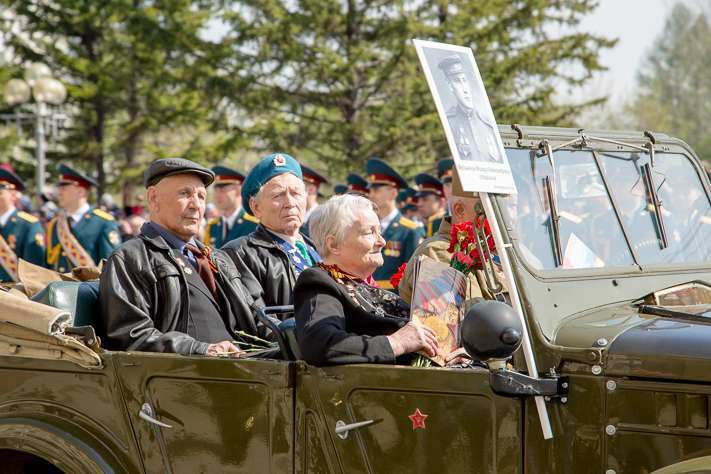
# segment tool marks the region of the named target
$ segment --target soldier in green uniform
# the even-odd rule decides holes
[[[241,195],[242,184],[245,178],[243,174],[233,169],[222,166],[216,166],[211,169],[216,174],[213,186],[215,204],[222,216],[210,220],[206,226],[204,242],[214,248],[220,248],[228,242],[242,236],[247,235],[254,231],[259,223],[258,219],[244,210]]]
[[[112,215],[102,210],[92,208],[88,203],[88,195],[92,186],[98,185],[93,179],[61,163],[59,167],[58,198],[59,212],[49,223],[47,229],[47,267],[63,273],[77,266],[98,266],[101,260],[107,258],[121,243],[117,222]]]
[[[447,202],[447,206],[449,206],[449,202],[452,195],[452,176],[454,164],[454,160],[451,158],[443,158],[438,161],[437,166],[437,177],[442,183],[444,196]]]
[[[447,111],[447,117],[459,155],[460,159],[465,160],[498,163],[504,163],[496,138],[496,125],[482,110],[484,104],[475,98],[473,89],[465,73],[461,58],[456,53],[441,60],[438,66],[442,71],[456,100],[457,104]]]
[[[348,191],[348,185],[344,184],[336,184],[333,189],[333,195],[336,196],[346,194]]]
[[[44,267],[45,259],[45,239],[43,230],[38,218],[25,212],[17,210],[15,206],[18,196],[18,192],[24,191],[25,187],[21,179],[14,173],[4,168],[0,168],[0,281],[5,282],[17,281],[17,266],[19,258]]]
[[[415,222],[403,216],[396,206],[396,200],[399,189],[405,188],[409,185],[396,171],[383,161],[374,158],[365,163],[369,182],[369,197],[377,205],[377,211],[381,224],[381,231],[386,243],[383,249],[383,256],[384,264],[376,270],[373,276],[382,289],[393,289],[389,280],[402,264],[406,262],[424,237],[424,229]]]
[[[307,196],[306,211],[304,215],[304,223],[299,231],[304,235],[309,236],[308,227],[308,222],[309,218],[313,212],[318,206],[318,197],[324,197],[320,190],[320,186],[329,182],[327,178],[313,169],[303,165],[301,165],[303,180],[305,184]]]
[[[347,176],[348,193],[361,195],[365,197],[369,197],[368,181],[356,173],[352,173]]]
[[[435,177],[425,173],[420,173],[415,178],[418,189],[416,195],[418,211],[420,216],[425,224],[426,234],[427,238],[431,237],[436,234],[446,213],[446,201],[444,195],[442,183]]]
[[[421,224],[418,219],[419,219],[418,210],[416,202],[416,192],[413,188],[409,187],[408,188],[400,190],[396,199],[397,206],[400,211],[405,217]]]

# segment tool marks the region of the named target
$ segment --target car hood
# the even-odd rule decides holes
[[[711,320],[702,316],[684,320],[671,317],[640,314],[637,306],[627,303],[587,312],[564,320],[559,327],[554,341],[556,345],[571,347],[598,347],[603,349],[604,373],[608,375],[691,381],[711,381]]]

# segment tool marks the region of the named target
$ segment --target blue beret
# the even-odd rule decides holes
[[[263,158],[250,172],[243,183],[241,192],[244,209],[252,215],[253,212],[249,204],[250,198],[257,194],[261,187],[274,177],[284,173],[289,173],[293,174],[300,179],[303,179],[301,167],[299,163],[294,158],[287,154],[283,153],[274,153]]]

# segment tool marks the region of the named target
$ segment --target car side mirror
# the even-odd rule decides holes
[[[569,382],[567,377],[550,376],[539,378],[529,376],[507,368],[506,362],[522,343],[524,329],[517,314],[511,306],[498,301],[484,301],[475,304],[467,312],[460,326],[462,345],[471,356],[487,363],[489,370],[489,383],[495,394],[510,397],[544,396],[554,399],[560,399],[563,403],[567,402]]]
[[[499,301],[483,301],[473,305],[467,312],[461,325],[461,338],[463,347],[472,356],[487,363],[491,369],[505,367],[506,362],[521,344],[523,329],[519,317],[512,307]]]

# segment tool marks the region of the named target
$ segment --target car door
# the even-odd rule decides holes
[[[420,368],[378,365],[358,365],[318,368],[302,364],[297,374],[296,401],[297,472],[448,473],[492,472],[505,473],[522,473],[522,402],[518,399],[506,398],[494,395],[489,386],[487,369],[470,369]],[[361,422],[364,426],[356,427],[345,433],[336,434],[336,427],[347,428]]]
[[[293,472],[293,389],[290,375],[292,364],[280,361],[241,359],[219,359],[199,357],[183,357],[171,354],[123,353],[115,359],[126,406],[129,412],[147,472],[187,472],[282,473]]]

